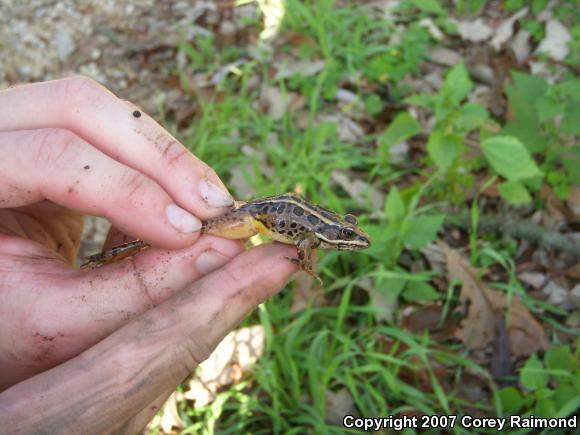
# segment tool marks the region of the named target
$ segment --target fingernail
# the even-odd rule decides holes
[[[178,231],[182,233],[191,233],[199,231],[201,228],[202,224],[200,220],[188,212],[178,206],[174,204],[170,204],[166,209],[166,215],[169,221],[174,228]]]
[[[200,182],[198,187],[200,195],[205,202],[209,205],[213,207],[230,207],[234,205],[234,201],[232,197],[225,191],[220,187],[214,183],[206,179],[205,179]]]
[[[197,269],[200,273],[205,274],[209,273],[224,266],[224,265],[231,259],[213,250],[209,250],[202,253],[198,256],[195,264]]]

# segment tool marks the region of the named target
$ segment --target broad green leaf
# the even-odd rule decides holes
[[[422,94],[417,94],[419,95],[413,95],[408,97],[403,101],[407,104],[433,109],[435,105],[438,100],[438,95]]]
[[[578,362],[574,362],[570,347],[571,346],[565,345],[553,347],[547,350],[544,358],[547,368],[552,369],[560,369],[572,372],[574,370],[578,367]]]
[[[386,153],[387,149],[392,146],[402,142],[415,135],[421,132],[421,124],[406,112],[399,113],[391,124],[387,128],[379,137],[379,146],[382,151]]]
[[[563,164],[566,170],[567,174],[569,178],[569,182],[572,184],[580,185],[580,146],[576,145],[571,147],[569,151],[566,153],[563,160]]]
[[[534,15],[538,15],[546,6],[548,2],[548,0],[533,0],[532,5],[532,11]]]
[[[425,12],[440,15],[447,15],[446,11],[437,0],[412,0],[413,4],[419,9]]]
[[[569,104],[565,111],[562,119],[560,124],[560,128],[562,132],[578,135],[580,135],[580,102],[575,104]]]
[[[570,79],[563,82],[558,85],[556,85],[559,89],[560,93],[564,96],[570,98],[572,101],[580,103],[580,79],[576,78],[577,79]]]
[[[526,362],[520,371],[519,378],[520,383],[526,388],[533,391],[545,387],[548,381],[548,376],[541,361],[539,359],[537,354],[533,354]]]
[[[377,114],[381,112],[384,106],[382,100],[380,96],[376,94],[371,94],[364,99],[365,107],[368,113],[372,116]]]
[[[525,400],[522,396],[520,392],[514,387],[506,387],[499,391],[499,396],[502,404],[503,410],[505,414],[514,414],[520,410],[525,404]]]
[[[436,239],[437,234],[443,223],[446,216],[442,214],[437,215],[421,216],[411,219],[408,224],[407,230],[403,236],[403,241],[412,248],[419,249]]]
[[[529,102],[533,102],[538,98],[546,93],[548,86],[547,82],[543,77],[531,75],[512,70],[511,74],[514,85],[521,93],[524,98]]]
[[[468,103],[463,105],[459,111],[459,116],[455,123],[459,129],[466,131],[470,131],[481,126],[488,118],[488,113],[486,109],[482,106],[476,103]]]
[[[532,152],[539,152],[544,150],[546,146],[545,138],[539,132],[539,120],[536,105],[539,98],[546,94],[547,84],[543,78],[512,71],[513,85],[506,85],[505,90],[509,103],[513,120],[506,125],[500,134],[514,136],[521,140],[528,149]]]
[[[577,389],[570,385],[558,385],[558,387],[554,393],[554,402],[559,410],[562,410],[567,404],[576,399],[576,400],[580,399],[580,394],[579,396]],[[577,405],[580,406],[580,401]]]
[[[396,186],[390,189],[386,202],[385,207],[385,212],[386,216],[390,223],[398,223],[402,221],[406,213],[406,209],[400,194]]]
[[[547,418],[551,417],[555,415],[557,411],[554,400],[550,397],[546,397],[538,400],[537,401],[533,411],[534,416],[542,418]]]
[[[427,147],[428,154],[433,160],[439,169],[444,172],[453,164],[458,155],[462,145],[461,138],[457,135],[446,135],[439,131],[435,131],[430,135]]]
[[[539,122],[543,122],[554,117],[559,114],[563,112],[563,108],[561,103],[553,98],[546,96],[542,96],[538,98],[536,105],[537,113]]]
[[[441,298],[441,294],[434,289],[429,283],[422,281],[409,281],[406,286],[402,294],[403,298],[408,301],[431,301],[436,300]]]
[[[469,93],[473,87],[473,83],[470,79],[467,71],[463,62],[460,62],[451,69],[447,74],[441,90],[443,96],[450,99],[457,106]]]
[[[507,123],[500,132],[500,135],[511,136],[515,137],[521,141],[530,152],[536,153],[545,151],[547,145],[545,137],[540,132],[540,127],[537,115],[533,114],[533,119],[526,119],[521,117],[514,121]]]
[[[500,193],[502,197],[509,203],[515,205],[527,204],[531,201],[531,197],[525,186],[519,182],[515,181],[506,181],[508,182],[501,183],[498,187]]]
[[[526,148],[517,138],[509,136],[496,136],[486,139],[480,144],[484,155],[494,170],[504,177],[511,181],[517,181],[542,175],[535,162]]]

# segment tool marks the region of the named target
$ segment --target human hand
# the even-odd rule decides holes
[[[234,203],[216,174],[151,119],[129,103],[120,100],[90,79],[78,77],[8,89],[0,94],[0,391],[18,383],[0,395],[0,412],[13,423],[32,424],[31,415],[42,416],[41,423],[53,422],[62,426],[68,418],[77,430],[106,422],[110,425],[128,421],[156,398],[164,398],[218,344],[220,340],[250,309],[283,286],[295,267],[281,258],[294,248],[269,246],[243,253],[239,242],[199,234],[200,220],[222,213]],[[79,242],[82,213],[106,216],[121,232],[146,241],[155,246],[133,259],[86,272],[70,268]],[[83,409],[85,396],[99,413]],[[111,396],[124,398],[123,404],[106,402]],[[75,408],[75,417],[66,411]]]

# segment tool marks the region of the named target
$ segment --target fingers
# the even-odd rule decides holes
[[[178,315],[182,318],[182,324],[177,333],[180,337],[178,343],[189,357],[188,366],[191,370],[202,361],[205,360],[225,335],[235,327],[248,313],[282,288],[297,269],[294,265],[283,257],[296,255],[295,247],[274,243],[256,247],[238,256],[225,266],[208,275],[177,295],[174,305]]]
[[[131,318],[159,304],[182,289],[189,283],[194,282],[206,274],[223,266],[242,251],[243,247],[240,242],[213,236],[203,235],[193,246],[180,250],[169,251],[153,248],[146,249],[132,258],[113,263],[90,271],[80,273],[78,285],[83,287],[84,303],[74,309],[76,319],[70,319],[73,323],[82,319],[90,320],[94,325],[102,326],[104,321],[112,331]],[[83,305],[93,307],[89,310],[83,309]]]
[[[59,272],[55,269],[54,258],[44,258],[42,248],[31,242],[21,243],[23,248],[37,248],[31,252],[35,257],[29,266],[18,255],[11,261],[10,252],[5,254],[0,250],[3,263],[11,266],[15,270],[0,296],[0,337],[15,343],[7,354],[0,352],[0,367],[25,367],[14,380],[14,370],[0,373],[0,387],[8,382],[13,383],[67,360],[93,345],[134,318],[172,296],[188,284],[215,269],[222,266],[244,249],[239,242],[211,236],[203,236],[192,246],[181,250],[167,251],[151,248],[130,259],[104,266],[88,272],[65,269]],[[17,238],[4,237],[0,248]],[[9,319],[22,319],[16,322]]]
[[[265,298],[279,290],[294,271],[294,265],[280,257],[292,254],[292,248],[274,244],[257,247],[238,256],[223,268],[209,275],[169,300],[118,330],[82,354],[51,370],[23,381],[0,395],[0,420],[17,432],[54,431],[58,429],[66,433],[101,433],[116,427],[130,417],[135,416],[156,398],[178,385],[193,369],[198,362],[206,358],[221,339],[243,316]]]
[[[192,154],[151,118],[126,101],[121,100],[90,78],[84,77],[73,77],[65,79],[20,86],[3,91],[0,95],[0,131],[46,128],[61,128],[71,131],[112,158],[146,175],[166,190],[176,203],[201,218],[206,218],[220,213],[220,208],[233,206],[233,200],[215,172]]]
[[[3,207],[18,207],[47,199],[63,206],[78,210],[84,213],[107,217],[115,226],[134,237],[143,239],[157,246],[168,248],[178,248],[193,243],[200,233],[201,221],[174,203],[173,199],[151,178],[112,159],[67,130],[51,129],[0,132],[0,142],[3,152],[3,158],[0,162],[0,197]]]

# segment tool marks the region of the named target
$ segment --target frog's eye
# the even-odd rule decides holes
[[[344,216],[344,220],[349,223],[355,226],[358,224],[357,218],[351,214],[348,214]]]
[[[352,229],[348,228],[342,228],[341,233],[341,237],[345,240],[352,240],[356,235],[356,234]]]

